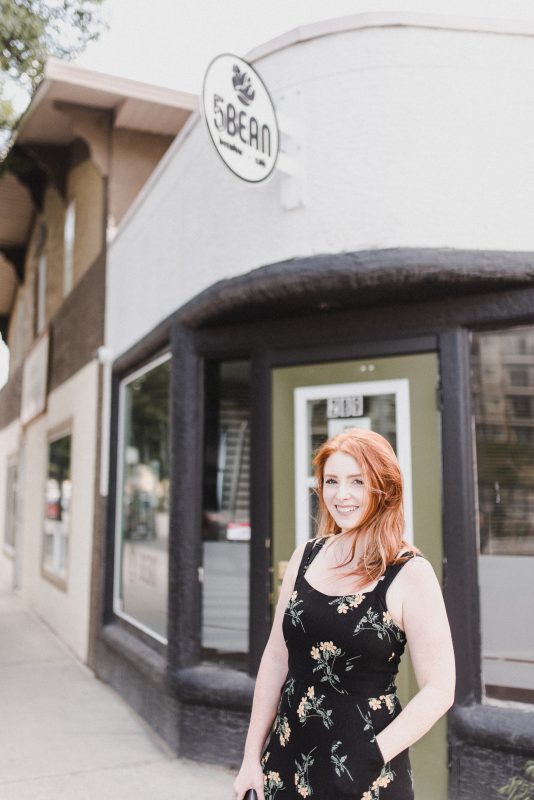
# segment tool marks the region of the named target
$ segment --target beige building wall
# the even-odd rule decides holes
[[[7,342],[10,352],[9,375],[13,374],[31,349],[34,341],[36,276],[38,263],[38,252],[41,225],[45,216],[38,214],[35,218],[29,239],[24,266],[24,281],[16,290],[14,302],[14,310],[10,319],[8,331]]]
[[[21,590],[23,598],[74,652],[83,661],[87,661],[90,605],[91,549],[92,544],[97,430],[97,406],[98,364],[93,360],[48,396],[47,412],[28,425],[25,435],[25,462],[26,466],[23,495],[23,540]],[[48,441],[49,433],[64,425],[71,425],[71,476],[72,482],[71,521],[66,589],[61,589],[42,573],[42,561],[45,481],[47,473]]]
[[[46,225],[46,239],[45,248],[47,260],[46,311],[46,321],[48,322],[60,306],[63,300],[64,248],[63,239],[65,212],[65,203],[59,191],[53,186],[49,185],[45,193],[44,211],[39,221]],[[37,259],[33,267],[37,269]]]
[[[112,162],[109,191],[111,224],[117,226],[163,155],[171,143],[174,137],[121,129],[114,129],[112,135]]]
[[[73,286],[79,281],[101,253],[104,245],[104,195],[105,191],[104,180],[95,165],[91,161],[87,160],[70,170],[67,182],[67,203],[74,199],[76,216],[75,231]]]
[[[54,317],[64,301],[64,232],[66,211],[69,202],[74,199],[76,214],[73,279],[73,288],[100,255],[104,245],[104,180],[91,161],[87,160],[71,168],[67,177],[66,200],[54,185],[49,185],[45,192],[42,213],[36,214],[30,237],[26,256],[24,273],[25,277],[24,283],[17,288],[8,333],[8,346],[10,350],[10,375],[20,365],[34,345],[36,306],[37,274],[40,254],[41,226],[45,225],[46,235],[42,248],[46,254],[46,325]]]
[[[0,522],[1,537],[0,546],[0,584],[10,589],[14,586],[15,578],[15,565],[14,554],[8,552],[4,546],[5,537],[6,511],[7,471],[8,462],[13,454],[18,456],[19,447],[20,427],[19,421],[17,419],[0,431],[0,511],[2,515]],[[18,515],[20,519],[20,506]]]

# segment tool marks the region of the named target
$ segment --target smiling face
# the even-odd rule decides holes
[[[329,512],[342,532],[352,529],[362,517],[369,501],[369,493],[364,484],[364,480],[360,466],[354,457],[340,451],[336,451],[329,456],[324,465],[323,484],[323,499]]]

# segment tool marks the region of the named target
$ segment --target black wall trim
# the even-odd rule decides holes
[[[470,294],[534,284],[534,254],[529,252],[481,251],[440,248],[397,248],[337,254],[323,254],[266,265],[239,276],[217,282],[184,305],[180,311],[181,323],[193,328],[239,320],[243,321],[307,313],[312,310],[329,311],[343,308],[426,300],[461,294]]]
[[[195,348],[194,338],[190,331],[177,327],[172,332],[172,375],[171,470],[172,478],[170,520],[169,563],[169,627],[168,631],[169,665],[173,670],[189,667],[198,663],[200,655],[201,597],[201,587],[198,577],[198,567],[202,562],[202,542],[198,532],[202,530],[202,496],[203,412],[204,398],[201,363]]]
[[[480,637],[477,562],[476,525],[474,457],[471,436],[471,418],[469,359],[469,332],[463,328],[444,332],[440,337],[440,374],[442,409],[442,473],[445,490],[442,507],[444,538],[443,591],[449,614],[454,623],[452,632],[456,659],[457,675],[455,703],[467,704],[480,701],[481,691]]]
[[[516,709],[497,707],[486,704],[475,704],[470,706],[454,706],[449,713],[456,741],[480,747],[485,747],[491,750],[503,750],[509,753],[520,753],[531,756],[534,751],[534,735],[533,714]]]

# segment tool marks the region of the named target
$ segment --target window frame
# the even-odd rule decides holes
[[[36,309],[35,328],[37,336],[41,335],[45,329],[46,325],[46,299],[47,277],[47,271],[48,267],[46,250],[43,248],[38,257],[36,275],[37,275],[36,298]]]
[[[112,602],[113,614],[164,646],[168,646],[168,636],[164,637],[121,609],[122,599],[119,591],[122,566],[122,499],[124,484],[124,431],[125,393],[127,386],[140,377],[170,360],[172,369],[172,351],[168,346],[164,352],[159,353],[133,371],[124,376],[118,383],[118,402],[116,464],[115,499],[115,509],[113,555]],[[172,419],[172,405],[169,401],[169,426]],[[167,600],[167,615],[169,610],[169,604]],[[172,492],[172,482],[169,490]]]
[[[4,526],[4,533],[2,543],[3,552],[10,558],[14,558],[16,551],[18,505],[19,500],[18,496],[19,486],[19,455],[17,451],[7,456],[5,462],[6,466],[5,481],[5,503]],[[10,513],[12,506],[9,500],[9,470],[14,466],[16,469],[16,476],[13,490],[14,496],[14,513],[10,520]],[[11,527],[13,530],[13,544],[6,541],[6,534]]]
[[[70,198],[66,207],[65,212],[63,231],[63,297],[66,297],[72,290],[74,283],[74,258],[76,234],[76,207],[75,198]]]
[[[518,355],[525,355],[526,345],[526,338],[520,334],[521,329],[530,328],[534,331],[534,319],[511,320],[507,319],[496,319],[494,323],[478,326],[469,325],[466,329],[468,337],[468,350],[467,355],[469,367],[469,394],[467,401],[469,405],[471,421],[471,449],[473,501],[475,512],[473,523],[477,546],[476,572],[478,576],[480,552],[479,497],[480,490],[478,481],[476,408],[473,399],[473,355],[480,361],[480,345],[478,340],[474,348],[474,337],[487,335],[512,334],[515,330],[520,338]],[[482,618],[482,600],[480,588],[480,581],[476,580],[478,612],[476,620],[479,626],[479,645],[478,652],[479,680],[479,693],[478,702],[483,706],[490,708],[501,708],[505,706],[534,714],[534,701],[518,700],[487,695],[483,673]],[[505,404],[510,402],[514,386],[507,380],[502,387],[502,391]],[[501,687],[505,690],[512,687]]]
[[[51,444],[70,435],[71,442],[70,447],[70,460],[69,464],[72,487],[70,509],[70,519],[72,522],[72,512],[74,505],[74,481],[72,475],[73,468],[74,440],[74,422],[72,418],[48,430],[46,436],[47,441],[45,473],[43,491],[43,506],[45,506],[46,500],[46,482],[49,478],[50,448]],[[68,550],[66,562],[66,574],[65,578],[50,571],[44,566],[45,554],[45,530],[44,528],[46,517],[43,512],[41,531],[41,548],[40,569],[41,577],[64,592],[68,592],[70,548]],[[67,533],[69,541],[72,533],[72,525]]]

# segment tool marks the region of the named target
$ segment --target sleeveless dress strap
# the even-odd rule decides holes
[[[408,561],[412,558],[419,555],[410,551],[406,553],[407,557],[405,561],[398,563],[389,565],[386,569],[384,575],[380,578],[376,589],[377,593],[385,604],[385,597],[387,590],[396,576]]]
[[[324,543],[324,538],[315,538],[307,541],[306,543],[295,582],[295,589],[299,586],[301,580],[307,569],[321,548]]]

